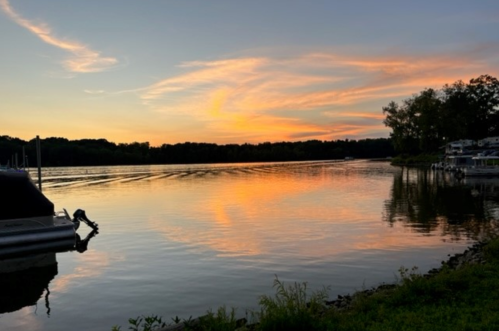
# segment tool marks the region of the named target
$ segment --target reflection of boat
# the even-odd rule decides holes
[[[0,314],[16,311],[24,307],[35,305],[42,296],[45,296],[45,303],[47,310],[47,314],[50,314],[49,297],[49,284],[58,273],[58,267],[56,259],[56,252],[69,251],[76,250],[81,253],[87,250],[90,239],[96,235],[98,231],[94,230],[82,241],[77,233],[76,240],[61,242],[58,250],[48,249],[41,254],[38,247],[39,252],[35,254],[19,255],[19,251],[15,257],[0,259]]]
[[[446,157],[446,164],[444,168],[447,171],[456,171],[471,167],[473,165],[473,161],[472,160],[473,156],[471,155],[453,155]]]
[[[437,163],[433,163],[431,166],[432,171],[433,170],[457,171],[466,168],[473,166],[472,155],[462,154],[464,155],[458,154],[460,155],[447,155],[444,160]]]
[[[464,184],[472,189],[471,194],[475,197],[480,196],[491,199],[489,198],[497,199],[499,196],[499,176],[491,177],[487,177],[483,176],[483,177],[478,176],[474,177],[472,176],[470,177],[465,177],[462,182]]]
[[[468,177],[464,178],[463,183],[470,186],[477,186],[475,185],[481,186],[485,186],[498,187],[499,189],[499,177]]]
[[[81,220],[93,229],[98,230],[97,224],[88,220],[83,210],[77,210],[71,218],[66,211],[55,213],[53,203],[47,199],[31,180],[28,172],[9,169],[1,169],[0,174],[0,201],[1,205],[0,214],[0,256],[18,253],[56,248],[71,247],[75,245],[76,233]]]
[[[49,310],[48,301],[48,294],[49,296],[48,286],[51,280],[57,275],[58,271],[56,257],[56,252],[40,254],[0,261],[0,286],[2,290],[0,297],[0,314],[16,311],[24,307],[35,305],[45,292],[45,297],[47,308]]]
[[[499,176],[499,156],[478,156],[474,157],[473,156],[474,166],[463,169],[462,171],[465,177],[472,176]]]

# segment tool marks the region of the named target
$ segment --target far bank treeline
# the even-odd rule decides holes
[[[151,147],[148,142],[121,143],[117,144],[103,139],[91,139],[73,140],[52,137],[41,139],[42,166],[82,166],[115,165],[164,164],[217,163],[244,162],[294,161],[311,160],[343,159],[348,156],[359,158],[383,158],[393,155],[394,151],[390,139],[385,138],[356,140],[347,140],[325,141],[313,140],[301,142],[287,142],[251,144],[234,144],[220,145],[208,143],[193,143],[189,142],[174,144],[164,144],[159,147]],[[36,167],[36,140],[25,141],[20,139],[7,136],[0,136],[0,165],[12,164],[17,153],[18,165],[22,164],[22,154],[23,146],[27,159],[28,166]]]
[[[496,78],[489,75],[483,75],[472,79],[467,84],[460,80],[450,85],[446,84],[439,90],[429,88],[424,90],[399,104],[392,101],[382,110],[385,117],[384,124],[392,129],[391,138],[397,152],[410,154],[431,153],[436,152],[448,142],[465,139],[478,140],[489,137],[499,136],[499,82]]]

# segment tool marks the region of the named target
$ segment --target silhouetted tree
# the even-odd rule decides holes
[[[468,84],[458,81],[451,85],[446,85],[440,90],[426,89],[410,98],[403,101],[401,105],[392,101],[387,106],[382,108],[383,113],[386,117],[383,123],[392,129],[391,136],[395,149],[400,152],[410,153],[429,152],[436,151],[438,147],[450,141],[462,139],[471,139],[476,140],[495,135],[499,135],[499,81],[495,78],[488,75],[483,75],[477,78],[471,79]]]
[[[353,156],[359,158],[370,158],[391,156],[394,152],[390,139],[382,138],[377,139],[324,141],[317,140],[294,142],[280,142],[274,143],[266,142],[258,144],[234,144],[220,145],[208,143],[196,143],[190,142],[174,144],[164,144],[159,147],[151,147],[148,142],[143,143],[137,142],[115,144],[104,139],[85,139],[72,141],[65,138],[58,138],[52,137],[41,140],[42,152],[42,162],[44,166],[74,166],[107,165],[156,164],[216,163],[225,162],[255,162],[341,159],[347,156]],[[0,160],[0,164],[6,164],[15,153],[21,153],[23,145],[33,167],[36,163],[36,145],[34,139],[28,142],[19,139],[6,136],[0,136],[0,156],[7,158]]]

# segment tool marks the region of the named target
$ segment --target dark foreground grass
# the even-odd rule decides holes
[[[331,312],[329,317],[323,317],[329,320],[328,329],[333,330],[499,330],[499,268],[497,262],[492,264],[468,266],[456,271],[444,270],[430,280],[422,276],[414,276],[403,280],[403,284],[393,290],[375,294],[367,298],[358,297],[351,310],[343,312]]]
[[[397,286],[376,291],[372,295],[364,291],[354,294],[350,305],[340,310],[326,305],[327,289],[308,295],[306,283],[286,286],[276,278],[274,285],[276,292],[274,297],[262,296],[260,300],[260,310],[256,312],[247,312],[249,321],[236,321],[234,311],[226,312],[224,307],[218,309],[216,313],[210,312],[195,325],[185,322],[184,330],[308,330],[370,330],[374,331],[433,330],[499,330],[499,239],[494,239],[483,247],[486,263],[466,265],[456,270],[443,266],[440,272],[430,277],[418,274],[415,270],[401,269],[401,280]],[[145,330],[152,329],[150,325],[134,325],[132,330]],[[112,329],[119,330],[119,326]]]

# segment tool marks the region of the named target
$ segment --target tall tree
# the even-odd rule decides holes
[[[392,101],[382,110],[386,117],[383,123],[392,129],[391,135],[394,146],[398,151],[411,153],[436,151],[439,146],[450,141],[465,139],[479,140],[486,137],[499,135],[499,80],[486,74],[470,80],[469,84],[458,81],[451,85],[444,85],[441,91],[430,89],[426,89],[410,98],[403,101],[401,106]]]
[[[494,77],[487,75],[483,75],[479,77],[471,80],[467,87],[467,91],[470,99],[471,108],[473,112],[473,116],[471,117],[470,138],[473,139],[480,139],[489,136],[499,135],[499,81]]]
[[[441,142],[441,138],[439,132],[440,114],[439,113],[441,101],[439,100],[437,91],[431,89],[427,89],[408,99],[404,100],[401,106],[394,102],[390,102],[387,107],[383,107],[383,113],[387,116],[383,122],[387,126],[392,128],[391,138],[397,151],[410,153],[425,152],[431,151],[437,148]]]
[[[467,89],[467,85],[460,80],[451,85],[445,84],[442,90],[441,119],[440,127],[443,144],[449,142],[469,137],[469,122],[472,120],[473,114],[470,103],[470,98]]]
[[[442,144],[441,129],[441,116],[440,112],[441,106],[441,101],[439,98],[439,93],[433,89],[427,89],[414,97],[410,106],[413,110],[412,111],[415,115],[416,124],[419,130],[419,149],[423,152],[430,152],[436,150]]]
[[[410,107],[408,107],[410,100],[404,100],[404,104],[402,106],[392,101],[385,107],[383,107],[383,113],[386,117],[383,123],[392,129],[390,136],[396,150],[402,152],[417,152],[418,137],[414,114],[411,111]]]

